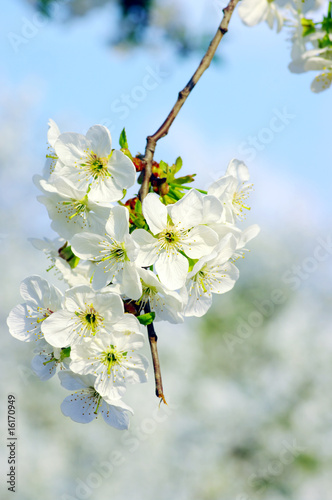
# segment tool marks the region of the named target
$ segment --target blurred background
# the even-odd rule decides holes
[[[197,187],[204,188],[224,173],[231,158],[237,157],[248,163],[255,188],[250,200],[252,208],[242,226],[259,223],[262,233],[249,245],[251,250],[239,264],[241,277],[233,291],[215,299],[213,307],[204,319],[191,320],[182,325],[157,324],[167,407],[158,408],[151,371],[150,383],[130,388],[126,401],[136,409],[129,431],[123,433],[109,427],[100,419],[88,425],[79,425],[61,415],[60,403],[68,394],[55,378],[43,383],[29,370],[33,346],[11,339],[5,321],[10,309],[20,302],[19,284],[27,275],[40,274],[61,287],[54,275],[46,273],[47,261],[28,241],[28,237],[54,237],[45,208],[36,201],[38,193],[30,178],[43,170],[48,119],[53,117],[62,131],[84,132],[96,122],[110,127],[115,144],[124,125],[132,152],[144,152],[145,137],[157,129],[193,72],[216,29],[226,0],[187,0],[111,1],[68,0],[31,2],[16,0],[6,3],[1,16],[0,77],[1,275],[1,403],[3,434],[1,452],[1,498],[7,498],[6,400],[9,392],[17,396],[18,460],[17,498],[21,500],[139,499],[214,500],[328,500],[331,489],[332,435],[331,379],[332,375],[331,289],[332,232],[331,223],[331,120],[332,90],[314,96],[309,87],[314,74],[292,75],[288,70],[290,46],[288,31],[275,35],[264,24],[251,29],[244,26],[235,12],[229,32],[219,47],[217,59],[197,85],[166,137],[159,142],[155,157],[171,163],[181,154],[185,174],[197,173]]]

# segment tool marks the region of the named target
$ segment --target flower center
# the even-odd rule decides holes
[[[169,223],[168,223],[167,227],[158,235],[159,244],[161,249],[168,251],[173,250],[181,250],[182,248],[181,241],[183,237],[187,234],[187,231],[180,230],[175,226]]]
[[[43,322],[46,319],[54,312],[51,309],[47,308],[43,308],[39,306],[37,306],[37,311],[40,315],[41,313],[41,317],[37,318],[36,322],[39,323]]]
[[[243,209],[250,210],[250,206],[249,208],[245,203],[245,200],[249,197],[249,193],[252,188],[252,184],[243,185],[239,189],[234,192],[232,200],[232,203],[234,211],[239,218],[244,218]]]
[[[93,306],[93,304],[89,305],[88,305],[85,311],[77,312],[75,313],[79,318],[81,322],[84,329],[93,335],[95,335],[98,327],[103,320],[103,317],[97,312]]]
[[[198,287],[202,289],[204,293],[208,292],[205,281],[208,281],[208,273],[205,265],[192,279],[194,283],[195,283],[199,286]]]
[[[141,278],[142,290],[142,295],[138,301],[136,302],[141,305],[140,306],[140,310],[142,310],[148,301],[153,297],[158,294],[158,291],[156,287],[146,284]]]
[[[123,352],[117,351],[114,345],[110,345],[109,349],[106,351],[102,352],[101,358],[101,362],[107,366],[107,373],[110,374],[113,367],[113,366],[122,364],[122,362],[126,359],[127,355],[127,352]]]
[[[72,199],[69,201],[63,201],[62,204],[66,208],[67,212],[71,212],[68,216],[70,220],[78,216],[82,218],[85,223],[87,213],[90,211],[87,205],[88,203],[88,197],[86,194],[83,199],[79,200],[76,200]],[[61,213],[61,210],[58,211]]]
[[[111,155],[107,157],[100,157],[92,151],[86,151],[86,157],[85,162],[80,164],[86,170],[87,174],[95,180],[99,178],[103,179],[106,177],[110,177],[111,175],[108,169],[108,165],[109,159]]]
[[[113,240],[113,244],[108,245],[103,252],[103,253],[107,253],[101,259],[101,261],[111,260],[115,260],[117,262],[122,262],[130,259],[128,259],[124,243],[120,243]]]
[[[226,276],[225,274],[221,275],[221,274],[215,272],[205,264],[191,279],[190,296],[194,287],[198,291],[200,296],[206,293],[211,294],[211,291],[216,283],[221,283],[221,280]]]

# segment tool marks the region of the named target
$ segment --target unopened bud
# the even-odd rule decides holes
[[[144,160],[143,162],[140,158],[134,157],[132,161],[133,161],[135,167],[137,172],[141,172],[144,168]]]
[[[166,182],[164,182],[159,188],[159,192],[161,196],[164,196],[168,194],[169,192],[169,184]]]

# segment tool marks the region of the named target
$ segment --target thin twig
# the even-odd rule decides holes
[[[235,8],[239,0],[231,0],[223,10],[223,17],[216,33],[198,67],[193,75],[183,90],[179,92],[177,100],[166,119],[155,133],[147,138],[144,160],[145,165],[143,181],[139,193],[139,197],[142,203],[148,193],[150,188],[150,180],[152,172],[152,164],[156,146],[158,140],[167,135],[172,124],[189,95],[205,71],[210,65],[212,59],[221,40],[228,30],[229,23]],[[155,376],[156,396],[166,403],[163,391],[163,387],[157,345],[157,336],[152,322],[147,328]],[[150,306],[148,302],[145,307],[145,313],[150,313]]]
[[[163,388],[161,372],[158,351],[157,346],[157,342],[158,338],[154,328],[153,322],[147,326],[150,347],[153,363],[155,379],[156,396],[162,400],[167,405],[163,392]],[[147,302],[144,309],[145,313],[150,313],[150,306]]]
[[[172,124],[189,95],[207,68],[209,67],[217,48],[224,35],[228,30],[229,23],[235,8],[239,0],[231,0],[223,10],[223,17],[218,29],[205,54],[195,72],[183,90],[179,92],[177,100],[166,119],[159,128],[153,135],[147,137],[147,141],[144,158],[145,168],[144,178],[140,190],[139,195],[141,202],[149,192],[149,186],[152,169],[152,163],[156,146],[158,140],[167,135]]]

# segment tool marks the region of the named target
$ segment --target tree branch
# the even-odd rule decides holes
[[[161,372],[158,351],[157,346],[157,342],[158,338],[154,328],[153,322],[147,326],[150,347],[153,363],[155,378],[156,396],[162,400],[166,405],[166,401],[163,392],[163,388]],[[150,313],[150,306],[148,302],[144,309],[145,313]]]
[[[158,140],[167,135],[172,124],[189,95],[207,68],[209,67],[218,46],[223,37],[227,33],[230,20],[235,8],[239,0],[231,0],[223,10],[223,17],[215,35],[195,72],[185,87],[179,92],[177,100],[167,117],[157,131],[152,135],[147,137],[147,141],[144,158],[145,168],[144,178],[139,193],[139,197],[142,202],[149,191],[149,186],[152,169],[152,163],[156,146]]]
[[[147,138],[144,160],[145,165],[143,181],[139,193],[139,197],[142,203],[148,193],[150,188],[150,180],[152,172],[152,164],[156,146],[158,140],[167,135],[172,124],[189,95],[205,71],[210,65],[212,59],[221,40],[228,30],[229,23],[235,8],[239,0],[231,0],[223,10],[223,17],[216,33],[198,67],[193,75],[183,90],[179,92],[177,100],[166,119],[155,133]],[[156,396],[166,403],[163,391],[162,379],[157,346],[157,337],[153,323],[147,326],[155,377]],[[145,313],[150,313],[150,306],[148,301],[145,307]]]

